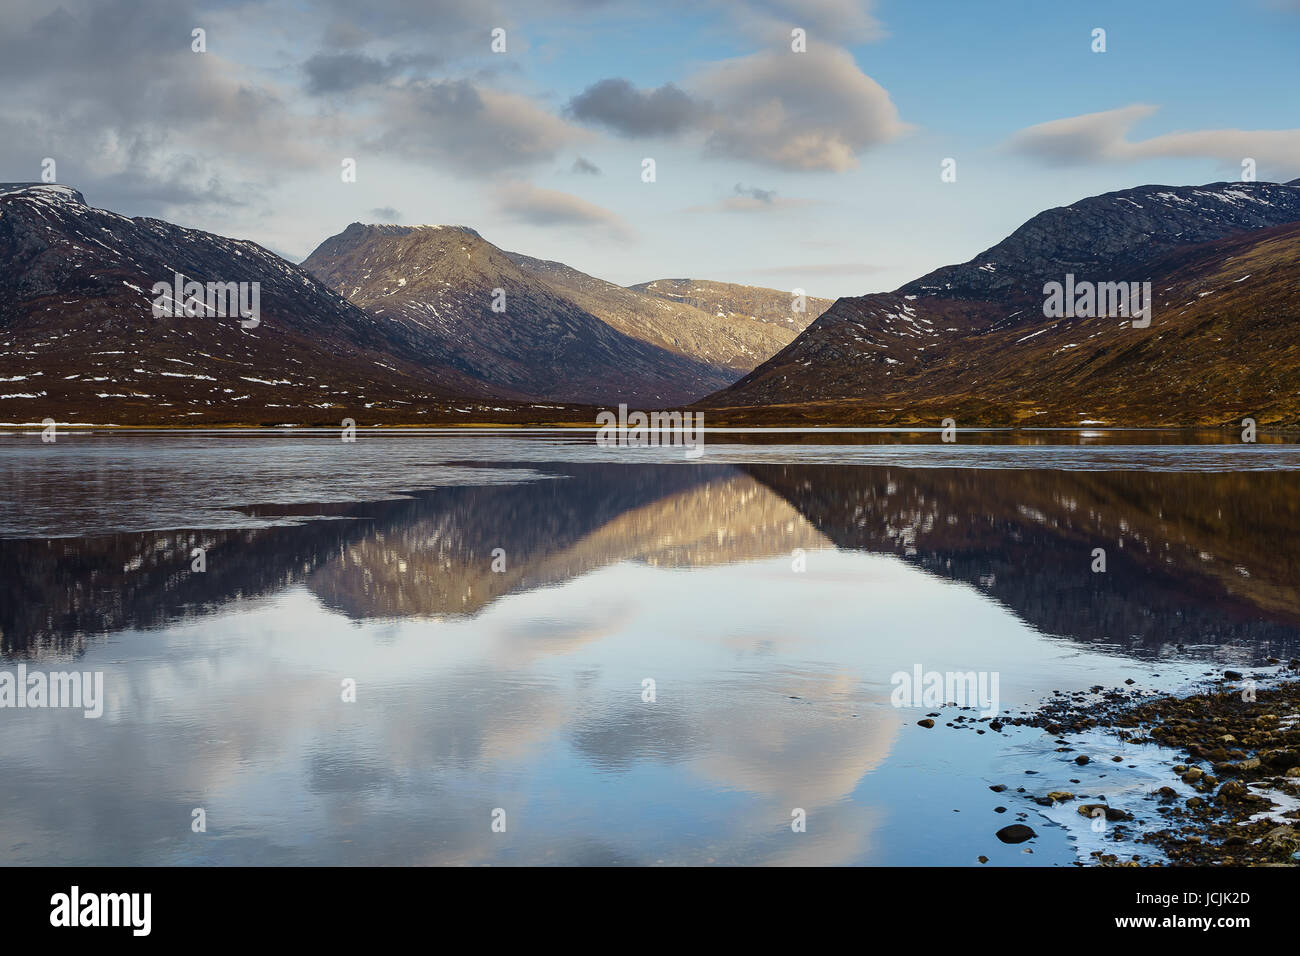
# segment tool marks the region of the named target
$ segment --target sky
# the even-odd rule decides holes
[[[622,285],[680,276],[736,282],[833,297],[889,290],[942,265],[969,260],[1039,211],[1103,192],[1151,183],[1181,185],[1240,179],[1249,158],[1260,181],[1300,178],[1300,0],[1094,0],[1086,4],[948,0],[350,0],[0,0],[0,181],[37,181],[50,158],[58,181],[80,189],[92,205],[255,241],[296,262],[353,221],[469,225],[501,248],[554,260]],[[355,161],[355,181],[345,181],[344,161]]]

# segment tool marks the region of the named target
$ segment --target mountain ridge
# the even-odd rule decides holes
[[[636,339],[613,328],[520,267],[508,254],[473,231],[444,227],[394,227],[353,223],[342,232],[326,239],[303,262],[303,267],[356,305],[407,329],[431,358],[456,369],[488,391],[500,388],[532,400],[603,404],[623,402],[647,406],[678,404],[698,397],[728,381],[707,364]]]
[[[1006,239],[965,263],[940,268],[891,292],[841,298],[791,344],[732,386],[697,403],[732,423],[938,424],[939,418],[954,417],[960,424],[1077,426],[1082,422],[1138,425],[1221,424],[1244,416],[1283,425],[1300,422],[1295,396],[1300,390],[1300,300],[1294,280],[1300,257],[1300,187],[1269,183],[1223,183],[1197,187],[1144,186],[1088,198],[1035,215]],[[1151,282],[1155,317],[1150,328],[1138,328],[1121,315],[1052,320],[1043,310],[1045,282],[1064,280],[1068,272],[1081,281]],[[1261,263],[1261,267],[1212,290],[1203,287],[1233,255]],[[1267,333],[1270,362],[1251,361],[1223,342],[1259,341]],[[1122,395],[1139,383],[1150,392],[1140,401]]]
[[[92,207],[71,187],[37,184],[7,187],[0,200],[0,338],[7,387],[0,398],[0,421],[30,422],[47,419],[139,423],[333,421],[375,408],[442,408],[460,399],[490,396],[454,369],[428,364],[415,339],[359,309],[291,263],[251,241],[231,239],[146,217],[130,218]],[[238,316],[155,314],[157,283],[171,285],[177,276],[201,283],[257,283],[260,315],[246,326]]]
[[[1300,179],[1289,183],[1216,183],[1200,186],[1139,185],[1045,210],[970,261],[938,269],[891,292],[828,300],[811,300],[806,329],[744,375],[757,341],[728,335],[770,328],[789,335],[786,292],[705,280],[669,279],[617,287],[558,262],[502,251],[468,226],[349,225],[296,267],[255,243],[93,208],[72,186],[38,183],[0,183],[0,354],[5,358],[0,420],[33,423],[47,418],[124,423],[329,423],[363,414],[371,422],[589,420],[592,408],[623,402],[651,410],[694,402],[717,422],[744,424],[931,424],[950,416],[963,425],[1221,425],[1247,416],[1272,425],[1300,424]],[[261,324],[245,329],[236,318],[154,315],[151,288],[177,275],[208,282],[260,282]],[[1052,317],[1043,308],[1044,282],[1075,279],[1151,283],[1155,321],[1146,329],[1122,315]],[[638,319],[650,307],[666,317],[658,325]],[[500,291],[506,310],[491,308]]]
[[[430,355],[491,388],[500,385],[531,399],[658,407],[686,404],[729,384],[792,340],[812,316],[793,311],[791,296],[774,290],[709,283],[709,287],[739,290],[764,306],[754,312],[707,312],[669,296],[606,282],[563,263],[500,249],[469,227],[439,225],[407,226],[356,223],[324,240],[302,266],[359,306],[403,324],[423,338]],[[814,315],[830,306],[829,300],[810,299]],[[784,309],[784,323],[772,316]]]
[[[538,259],[519,253],[507,253],[517,264],[618,331],[664,349],[705,362],[717,369],[717,377],[729,384],[789,343],[812,319],[831,304],[829,300],[811,299],[814,315],[794,312],[789,294],[755,287],[730,287],[749,290],[753,298],[767,298],[764,314],[719,310],[720,301],[688,301],[650,289],[664,280],[625,287],[590,276],[560,261]],[[770,313],[781,310],[788,321],[784,324],[771,319]],[[729,284],[705,283],[715,287]]]

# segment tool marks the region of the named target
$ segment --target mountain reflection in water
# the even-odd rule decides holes
[[[1300,615],[1300,500],[1294,473],[1283,471],[1221,473],[1012,471],[820,465],[568,464],[537,469],[545,478],[520,484],[446,487],[394,500],[332,505],[251,505],[240,509],[252,517],[305,519],[272,527],[120,533],[82,538],[0,539],[0,632],[8,654],[39,655],[44,648],[66,651],[111,630],[160,626],[303,584],[331,609],[355,619],[473,615],[505,595],[561,583],[626,560],[662,568],[706,567],[830,547],[896,556],[932,574],[977,586],[1041,632],[1146,655],[1175,644],[1249,646],[1257,657],[1295,654]],[[190,573],[188,555],[195,546],[206,550],[207,572]],[[1092,550],[1106,549],[1107,573],[1092,573]]]

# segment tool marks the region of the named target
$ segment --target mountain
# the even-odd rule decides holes
[[[794,337],[830,307],[834,300],[805,296],[805,310],[797,313],[792,307],[793,292],[716,281],[678,278],[656,280],[632,286],[632,290],[643,292],[667,301],[685,304],[720,319],[751,321],[771,326]]]
[[[590,404],[661,408],[696,401],[722,423],[935,425],[950,416],[960,425],[1220,425],[1253,416],[1260,424],[1300,424],[1300,184],[1217,183],[1199,187],[1145,186],[1106,194],[1043,212],[968,263],[945,267],[891,292],[809,303],[795,322],[787,292],[687,279],[659,280],[624,289],[556,263],[503,252],[466,227],[353,226],[322,244],[300,268],[251,242],[92,208],[75,188],[40,184],[0,184],[0,421],[138,424],[313,424],[472,421],[591,421]],[[1153,293],[1149,328],[1122,317],[1061,317],[1044,309],[1045,285],[1073,282],[1148,282]],[[178,276],[204,284],[255,284],[259,290],[256,322],[232,315],[155,315],[156,286]],[[782,346],[813,315],[816,320]]]
[[[725,386],[792,339],[795,331],[765,317],[707,314],[689,305],[602,282],[558,264],[506,253],[465,227],[353,226],[322,244],[300,268],[258,245],[145,218],[133,219],[92,207],[70,186],[0,184],[0,421],[130,424],[339,424],[345,417],[366,424],[461,421],[592,421],[589,404],[658,408],[681,405]],[[180,282],[228,291],[213,313],[180,306],[193,293],[179,288],[160,296],[155,286]],[[155,315],[155,305],[176,303],[176,314]],[[258,314],[241,317],[239,292]]]
[[[1268,183],[1218,183],[1200,187],[1146,186],[1107,194],[1041,213],[996,245],[964,264],[944,267],[895,291],[840,299],[790,345],[734,385],[699,403],[727,422],[935,424],[949,416],[960,425],[1220,425],[1249,416],[1264,424],[1300,423],[1300,187]],[[1057,317],[1045,315],[1045,285],[1065,282],[1068,273],[1081,282],[1151,282],[1152,306],[1150,327],[1134,326],[1127,317]]]
[[[17,423],[56,421],[125,424],[315,423],[337,425],[347,416],[361,422],[453,414],[465,396],[487,396],[479,382],[429,360],[418,337],[403,327],[368,314],[293,265],[253,242],[226,238],[148,218],[129,218],[89,206],[77,190],[53,184],[4,184],[0,196],[0,420]],[[252,305],[253,282],[258,284],[255,322],[234,314],[154,316],[155,283],[174,284],[176,274],[201,283],[248,283],[245,304]]]
[[[1148,185],[1086,198],[1069,206],[1050,209],[1035,216],[1002,241],[965,264],[943,267],[902,287],[898,292],[995,301],[1021,298],[1027,293],[1040,300],[1042,284],[1071,271],[1077,278],[1118,280],[1129,276],[1137,266],[1157,259],[1180,247],[1219,239],[1246,231],[1300,221],[1300,189],[1290,185],[1236,182],[1194,187]]]
[[[505,390],[537,400],[613,404],[626,401],[631,407],[656,408],[689,402],[733,381],[736,375],[701,360],[629,334],[633,321],[609,324],[469,228],[456,226],[401,226],[352,224],[343,232],[324,241],[305,261],[302,267],[357,305],[415,338],[431,361],[451,366],[488,389]]]
[[[768,289],[693,280],[662,280],[625,288],[590,276],[562,263],[538,259],[518,253],[506,253],[514,263],[622,334],[714,366],[727,385],[784,347],[818,315],[831,305],[831,300],[808,298],[806,312],[793,312],[790,294]],[[677,284],[684,284],[700,294],[689,296],[673,293]],[[743,301],[747,308],[736,308]]]

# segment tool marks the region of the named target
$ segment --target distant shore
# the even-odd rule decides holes
[[[1004,444],[1009,436],[1075,435],[1120,437],[1140,433],[1182,438],[1184,444],[1242,444],[1240,429],[1234,425],[1005,425],[959,424],[954,432],[958,436],[1000,436],[993,444]],[[711,419],[706,411],[702,428],[705,432],[727,434],[818,436],[824,440],[836,435],[916,435],[929,442],[945,430],[936,422],[900,424],[810,423],[770,423],[730,422],[721,418]],[[394,430],[520,429],[598,431],[595,416],[602,408],[592,407],[590,417],[574,417],[570,409],[553,417],[486,417],[470,420],[449,418],[425,421],[352,420],[357,431]],[[96,429],[116,431],[163,431],[174,432],[235,431],[254,433],[280,432],[289,429],[305,431],[339,431],[345,420],[316,420],[300,422],[189,422],[183,423],[138,421],[126,422],[84,422],[51,417],[57,429]],[[1300,426],[1261,424],[1257,430],[1254,443],[1271,444],[1300,442]],[[0,430],[38,432],[49,426],[44,421],[0,422]]]

